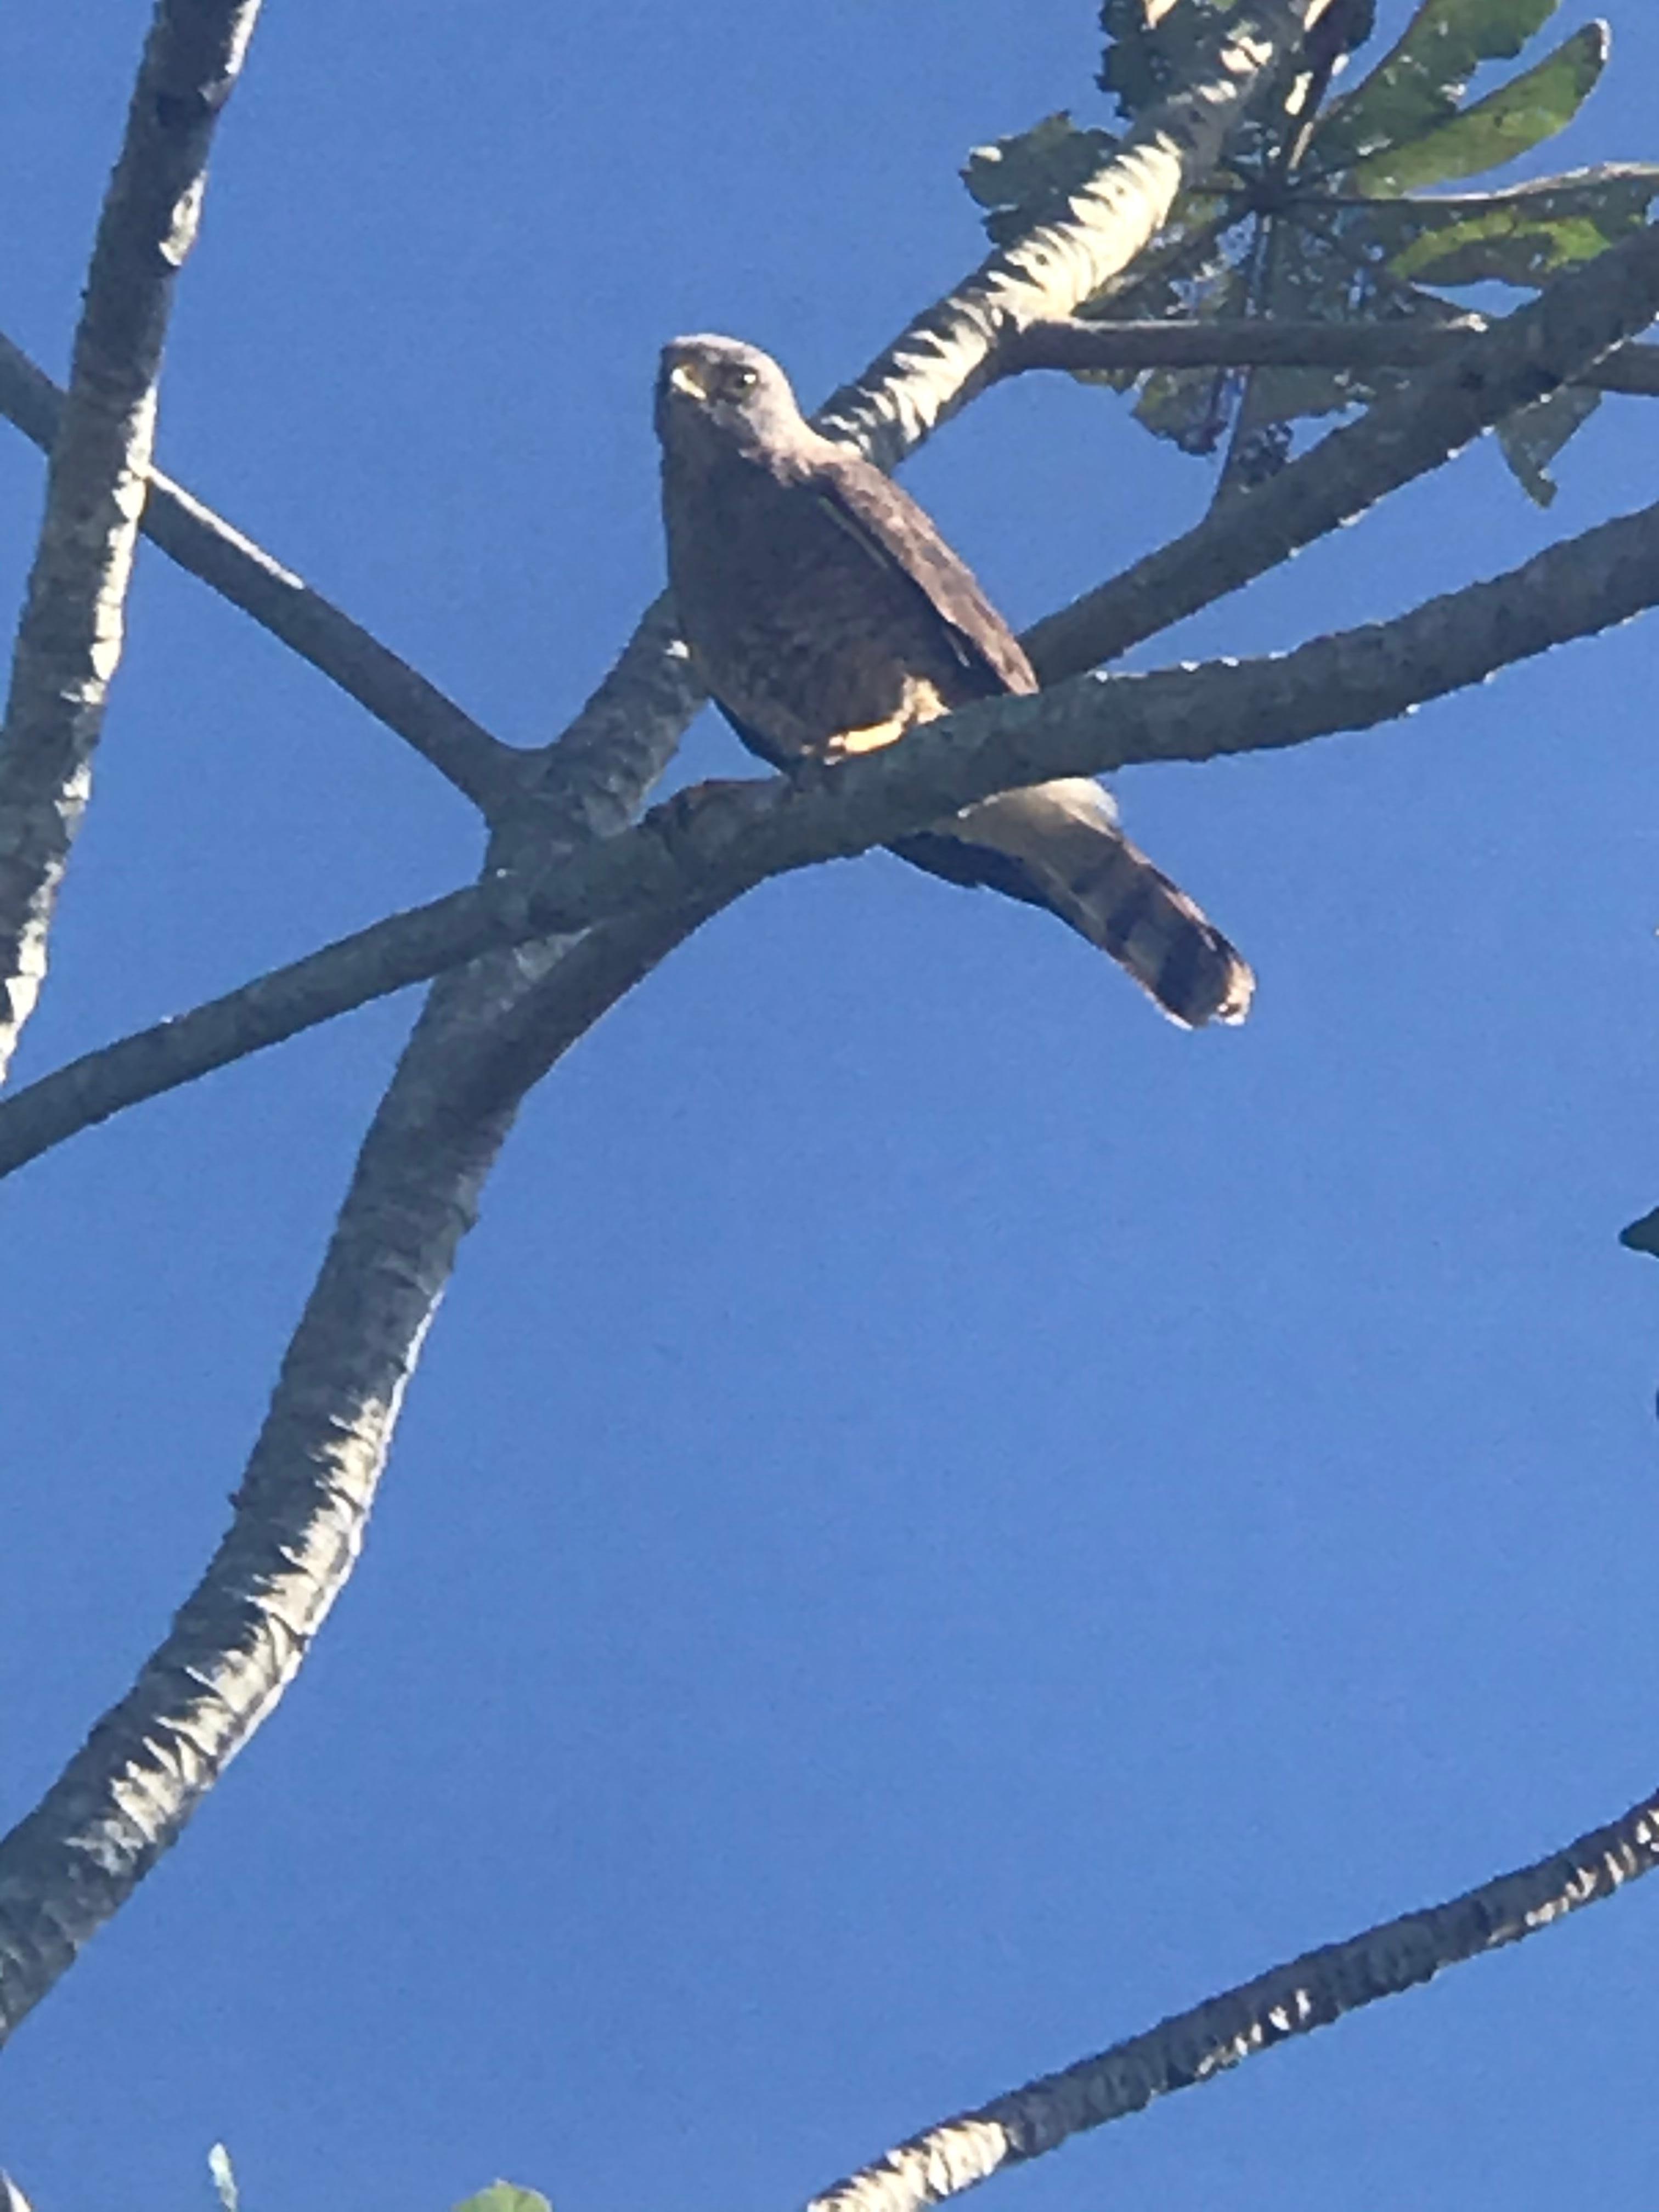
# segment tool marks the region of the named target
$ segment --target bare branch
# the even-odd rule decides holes
[[[472,1065],[455,1080],[459,1109],[485,1114],[508,1098],[522,1098],[604,1015],[712,915],[733,902],[736,893],[709,897],[666,910],[650,909],[597,926],[575,940],[554,967],[499,1017],[479,1043]]]
[[[1551,547],[1520,568],[1429,602],[1404,617],[1316,640],[1288,654],[1139,673],[1091,674],[1035,695],[978,702],[912,732],[902,744],[849,760],[799,783],[779,778],[702,785],[657,807],[635,826],[528,875],[503,876],[384,921],[202,1007],[88,1054],[0,1103],[0,1175],[108,1115],[481,951],[627,917],[641,922],[641,948],[670,942],[767,877],[866,850],[1002,788],[1156,761],[1194,761],[1298,744],[1325,734],[1372,726],[1559,644],[1598,632],[1659,601],[1659,505]],[[637,978],[617,957],[621,989]]]
[[[1659,226],[1651,226],[1564,276],[1527,305],[1479,336],[1458,337],[1459,351],[1429,374],[1373,404],[1360,421],[1332,433],[1268,483],[1212,512],[1203,522],[1125,572],[1034,625],[1023,640],[1042,680],[1049,683],[1099,664],[1259,575],[1399,487],[1433,469],[1502,416],[1544,395],[1648,325],[1659,307]]]
[[[1158,2096],[1210,2080],[1244,2059],[1428,1980],[1444,1969],[1521,1940],[1650,1871],[1659,1861],[1659,1796],[1650,1796],[1620,1819],[1532,1865],[1505,1874],[1443,1905],[1407,1914],[1340,1943],[1312,1951],[1058,2074],[1051,2075],[917,2136],[812,2200],[806,2212],[920,2212],[1012,2166],[1053,2150],[1078,2133],[1142,2109]]]
[[[121,654],[125,601],[153,442],[157,378],[175,277],[195,238],[213,129],[235,82],[258,12],[258,0],[159,0],[130,107],[125,140],[102,208],[74,351],[70,388],[49,469],[45,514],[15,648],[0,753],[0,1074],[39,994],[55,896],[85,803],[109,684]]]
[[[1129,321],[1058,319],[1036,323],[1017,335],[998,362],[1003,377],[1041,368],[1074,373],[1161,368],[1295,366],[1356,369],[1434,366],[1466,357],[1470,342],[1492,328],[1491,318],[1472,313],[1440,325],[1234,319]],[[1659,396],[1659,346],[1626,343],[1566,380],[1606,392]]]
[[[175,562],[251,616],[406,741],[463,793],[486,812],[517,784],[520,754],[487,731],[424,678],[284,566],[161,471],[149,470],[141,531]],[[53,446],[64,397],[56,385],[11,342],[0,335],[0,412],[45,451]]]
[[[545,750],[528,757],[522,819],[535,818],[550,836],[610,836],[626,826],[638,804],[638,795],[651,787],[672,757],[680,736],[704,701],[678,634],[672,600],[664,592],[647,608],[622,653],[566,731]]]

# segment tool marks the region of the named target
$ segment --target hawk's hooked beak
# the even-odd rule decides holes
[[[670,371],[668,381],[672,388],[698,400],[705,400],[708,396],[698,364],[692,360],[682,359],[675,362]]]

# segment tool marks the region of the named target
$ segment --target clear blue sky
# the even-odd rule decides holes
[[[1659,1195],[1659,884],[1650,623],[1369,734],[1258,760],[1122,778],[1131,827],[1249,953],[1262,981],[1244,1031],[1180,1036],[1101,959],[1043,917],[869,860],[773,884],[708,928],[583,1045],[524,1115],[418,1374],[364,1560],[299,1684],[173,1854],[22,2032],[0,2065],[0,2154],[46,2211],[206,2212],[206,2147],[229,2142],[251,2212],[420,2212],[506,2172],[577,2212],[785,2208],[914,2127],[1098,2047],[1296,1950],[1459,1889],[1616,1814],[1653,1781],[1659,1272],[1614,1241]],[[453,8],[272,4],[218,143],[203,242],[181,288],[163,399],[162,462],[515,741],[545,738],[600,676],[662,574],[647,393],[657,344],[682,328],[726,328],[770,347],[816,400],[980,256],[957,167],[968,148],[1062,106],[1103,121],[1091,0]],[[0,1389],[7,1427],[0,1815],[22,1812],[149,1650],[208,1555],[411,999],[316,1034],[78,1140],[8,1187]],[[465,877],[477,854],[468,812],[413,756],[249,624],[150,551],[26,1073]],[[1542,2208],[1647,2200],[1659,2151],[1651,2060],[1659,1881],[994,2184],[1000,2206]],[[1015,620],[1029,620],[1193,520],[1209,481],[1079,387],[1032,380],[953,425],[908,475]],[[1620,400],[1566,453],[1553,513],[1529,509],[1490,446],[1140,658],[1264,651],[1402,607],[1659,491],[1659,406]],[[148,9],[21,0],[0,31],[5,329],[58,372]],[[1644,0],[1615,0],[1609,78],[1548,166],[1655,156],[1659,29]],[[39,506],[38,459],[0,435],[0,555],[15,605]],[[735,746],[705,720],[690,771],[735,772]]]

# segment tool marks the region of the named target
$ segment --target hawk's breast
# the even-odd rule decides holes
[[[942,635],[938,617],[912,580],[881,558],[811,482],[782,483],[762,466],[734,458],[704,477],[693,502],[698,526],[682,538],[672,520],[678,503],[671,477],[667,497],[672,578],[698,674],[730,715],[779,757],[871,750],[972,696],[975,690]]]

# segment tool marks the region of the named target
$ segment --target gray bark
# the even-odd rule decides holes
[[[517,753],[479,725],[427,679],[235,527],[161,472],[151,467],[140,523],[141,532],[176,563],[247,613],[407,742],[467,796],[486,811],[516,782]],[[53,448],[65,396],[13,343],[0,335],[0,412],[45,451]]]
[[[1058,319],[1031,325],[1012,342],[999,362],[1000,378],[1040,368],[1077,373],[1160,368],[1294,366],[1355,369],[1436,366],[1461,358],[1469,344],[1493,326],[1489,317],[1471,314],[1434,325],[1227,319],[1188,321]],[[1659,395],[1659,345],[1625,343],[1566,380],[1596,390],[1645,396]]]
[[[971,2187],[1000,2170],[1055,2149],[1076,2134],[1142,2109],[1158,2096],[1206,2081],[1244,2059],[1430,1979],[1441,1971],[1530,1936],[1580,1907],[1607,1897],[1659,1864],[1659,1796],[1649,1796],[1615,1822],[1590,1832],[1542,1860],[1498,1877],[1445,1904],[1401,1916],[1341,1942],[1314,1950],[1098,2054],[923,2132],[812,2199],[806,2212],[916,2212]]]
[[[258,11],[258,0],[160,0],[129,111],[125,143],[104,202],[74,348],[70,387],[48,472],[46,509],[14,656],[0,753],[0,1078],[39,994],[56,895],[89,793],[91,762],[122,645],[125,603],[153,441],[156,383],[175,278],[196,235],[213,127],[234,84]]]
[[[809,781],[754,780],[696,786],[648,813],[636,826],[384,921],[198,1009],[85,1056],[0,1103],[0,1175],[126,1107],[495,946],[625,923],[629,934],[586,949],[569,985],[549,976],[525,984],[550,1026],[542,1070],[581,1031],[570,1028],[579,1004],[590,1023],[702,919],[773,874],[860,853],[1000,789],[1157,761],[1200,761],[1373,726],[1554,646],[1598,633],[1659,601],[1659,505],[1549,548],[1521,568],[1429,602],[1403,617],[1316,640],[1290,653],[1135,674],[1088,674],[1034,695],[980,702],[914,731],[902,745],[853,758]],[[533,1010],[515,1001],[504,1064],[525,1069],[538,1062]]]

